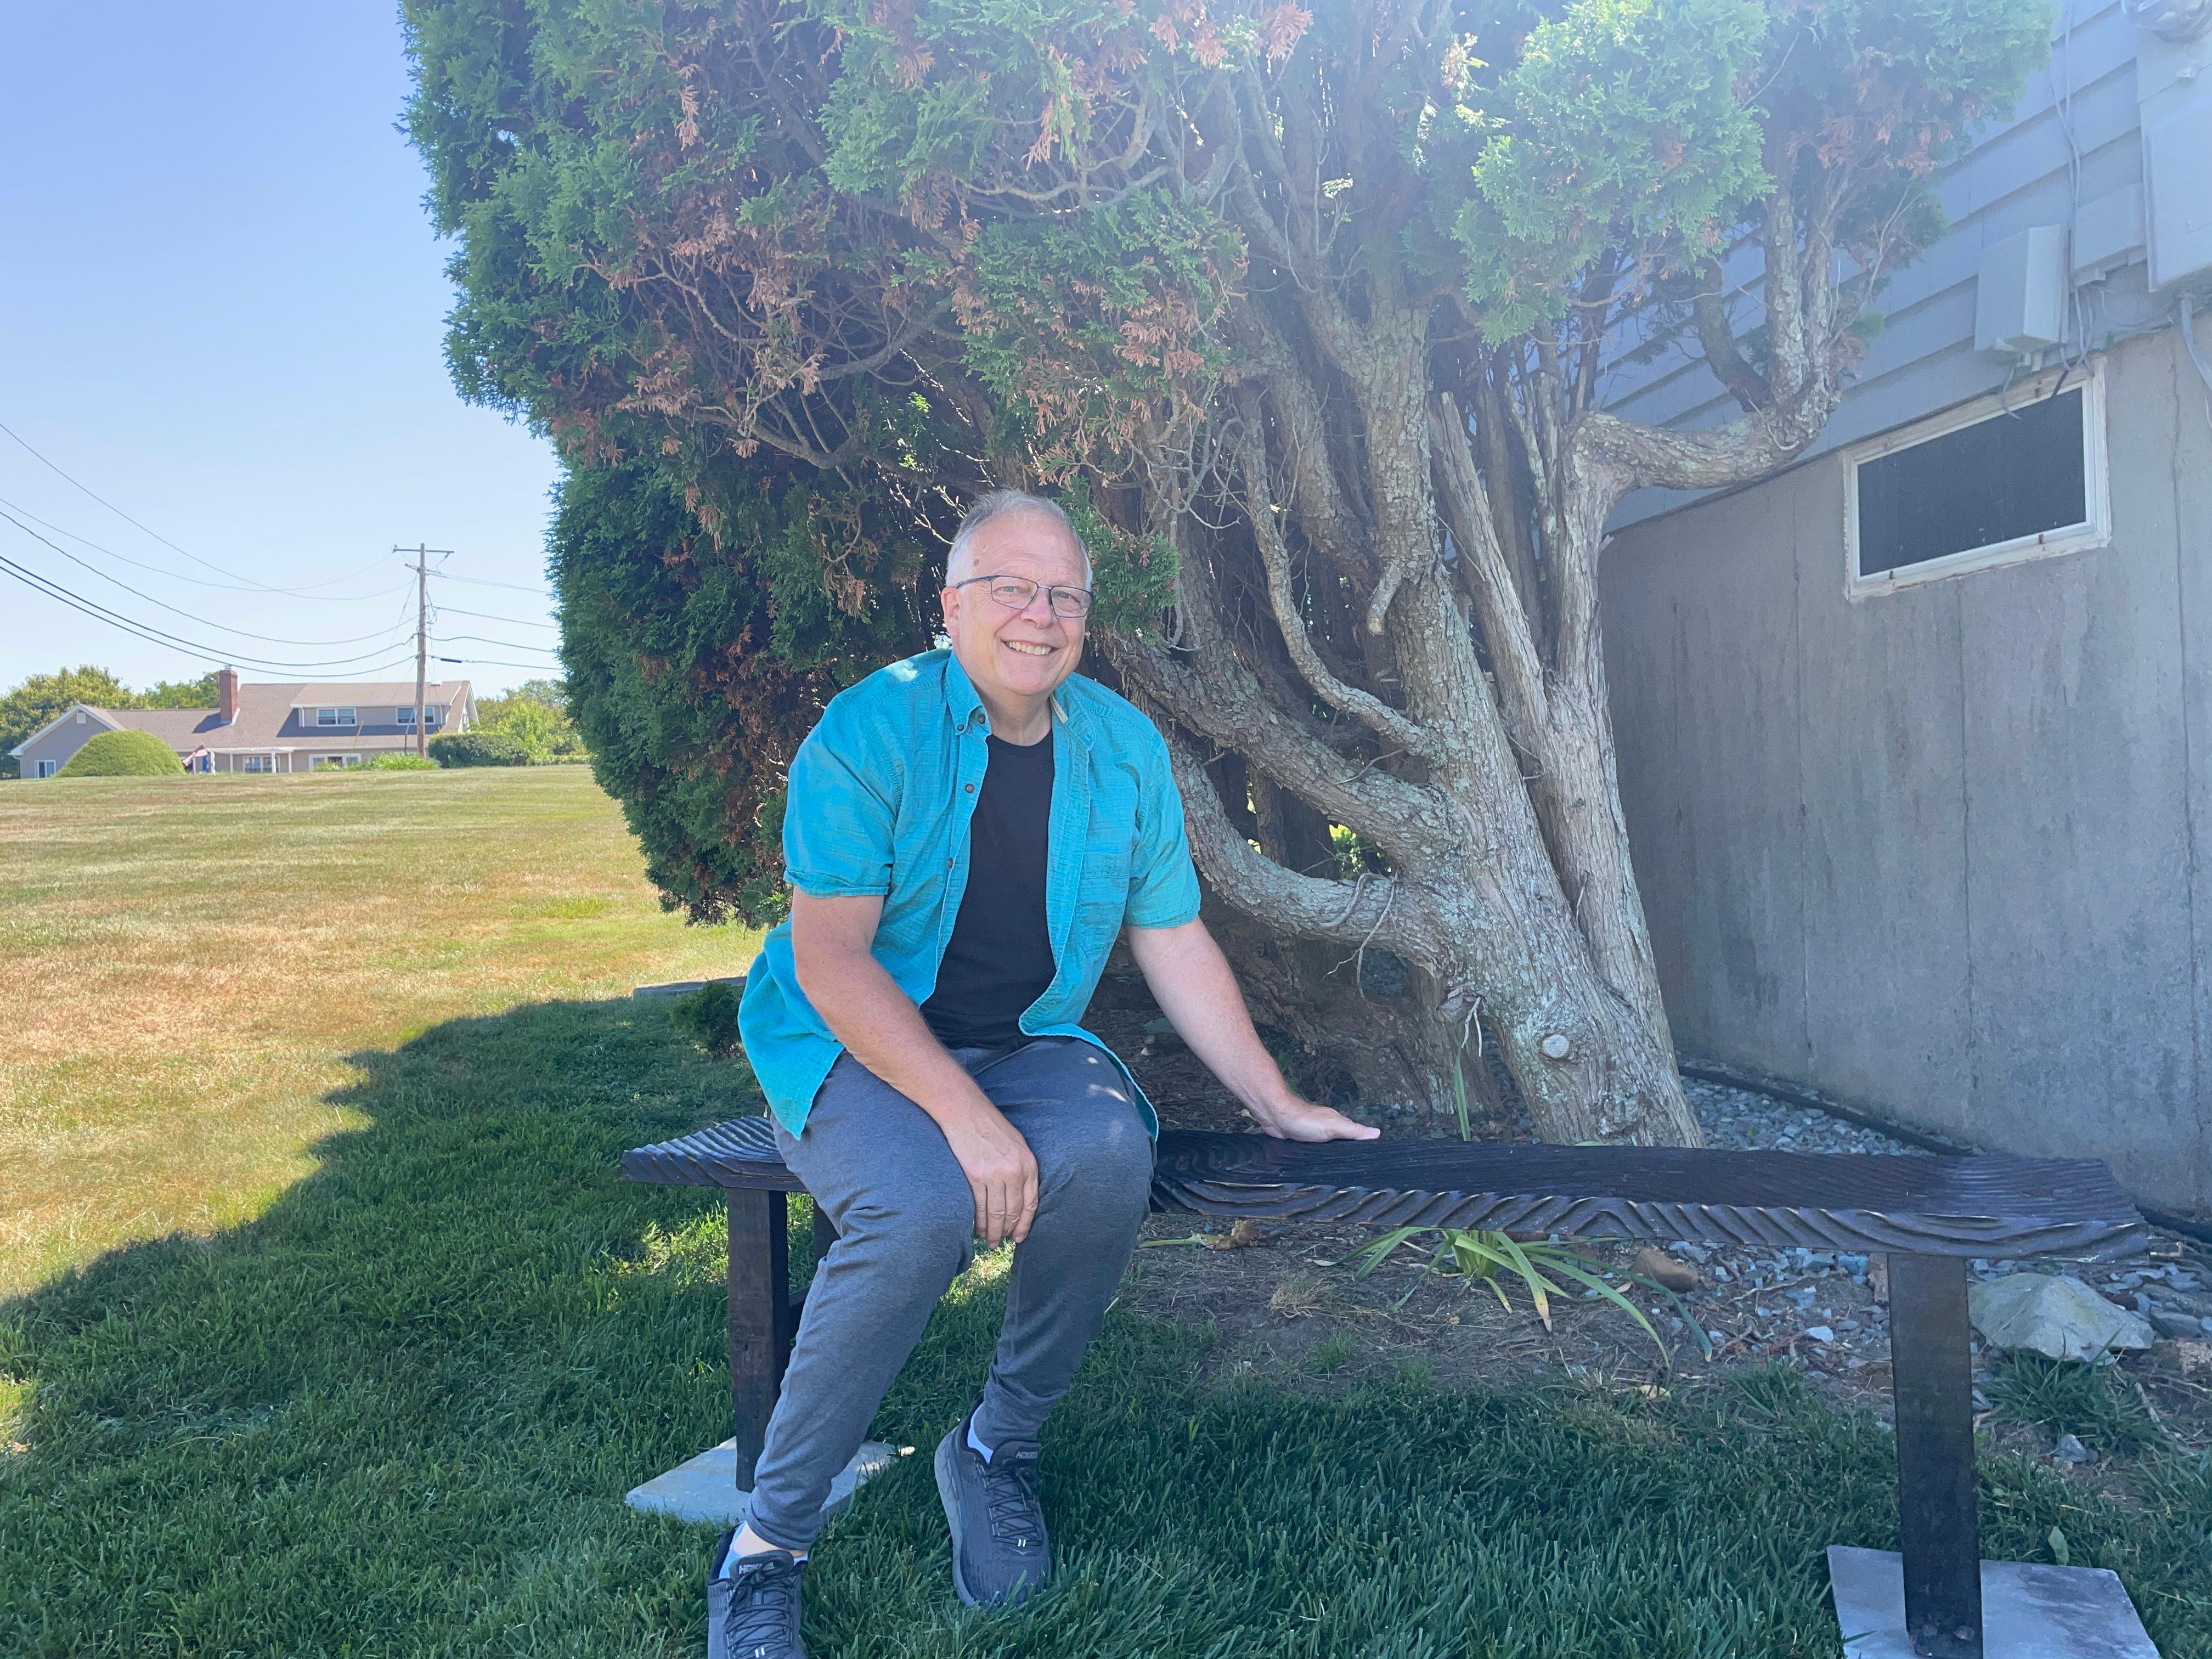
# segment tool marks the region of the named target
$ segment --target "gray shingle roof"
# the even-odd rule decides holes
[[[393,738],[412,736],[411,726],[402,727],[394,718],[395,708],[414,707],[415,686],[410,681],[356,684],[240,684],[237,717],[228,725],[220,723],[215,709],[95,709],[100,717],[119,726],[149,732],[184,754],[204,745],[210,750],[330,748],[335,753],[358,747],[389,747]],[[425,689],[425,705],[445,714],[434,730],[455,730],[470,706],[471,684],[465,681],[430,683]],[[303,725],[295,710],[349,707],[356,712],[356,724],[342,726],[316,726],[311,711]]]

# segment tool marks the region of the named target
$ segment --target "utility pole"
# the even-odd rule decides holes
[[[415,710],[415,722],[417,757],[424,757],[427,753],[426,710],[427,629],[427,589],[426,549],[418,544],[416,569],[418,579],[418,619]]]
[[[417,757],[427,756],[426,691],[428,629],[427,556],[433,550],[447,556],[448,550],[430,550],[418,543],[413,568],[418,577],[418,617],[415,709],[415,731]],[[396,545],[392,550],[395,554],[410,551]]]

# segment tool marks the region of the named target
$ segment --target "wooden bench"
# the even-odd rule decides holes
[[[1158,1139],[1152,1206],[1209,1217],[1322,1221],[1370,1226],[1443,1225],[1553,1234],[1887,1254],[1905,1619],[1915,1648],[1938,1659],[1982,1659],[1982,1581],[1975,1482],[1966,1260],[2044,1256],[2105,1261],[2143,1251],[2148,1227],[2100,1161],[1979,1157],[1822,1155],[1389,1139],[1304,1146],[1258,1135],[1165,1131]],[[623,1174],[640,1182],[720,1187],[729,1200],[728,1339],[739,1486],[749,1486],[804,1300],[788,1292],[785,1194],[804,1188],[784,1165],[768,1118],[750,1116],[623,1154]],[[835,1237],[817,1211],[817,1255]]]

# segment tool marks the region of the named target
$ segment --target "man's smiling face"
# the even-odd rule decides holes
[[[1041,585],[1027,608],[1017,612],[994,601],[983,582],[942,591],[945,625],[957,658],[988,706],[1000,715],[1049,694],[1074,670],[1080,658],[1085,623],[1055,615],[1049,607],[1046,586],[1086,587],[1085,559],[1058,523],[1041,513],[1014,511],[990,520],[981,526],[969,542],[963,568],[948,572],[948,581],[995,575],[1024,577]]]

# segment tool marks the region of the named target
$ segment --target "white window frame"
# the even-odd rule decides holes
[[[316,712],[316,725],[319,727],[340,727],[356,726],[358,723],[356,708],[319,708]]]
[[[395,708],[395,724],[404,728],[412,729],[415,722],[415,710],[412,704]]]
[[[248,773],[260,774],[273,773],[276,770],[274,756],[246,755],[237,757],[237,769]]]
[[[58,763],[52,759],[39,759],[35,763],[37,769],[35,775],[36,779],[44,779],[52,777],[58,769]]]
[[[1984,570],[2103,547],[2111,541],[2111,506],[2106,447],[2104,367],[2102,357],[2092,359],[2087,368],[2057,368],[2015,384],[2007,392],[1972,400],[1940,415],[1845,448],[1844,550],[1847,598],[1854,601]],[[1858,469],[1870,462],[1983,422],[2065,390],[2082,392],[2083,475],[2087,519],[2080,523],[1962,551],[1923,562],[1867,575],[1860,575]]]
[[[347,754],[331,754],[316,757],[310,765],[325,764],[343,769],[355,769],[362,764],[362,757],[358,753]]]

